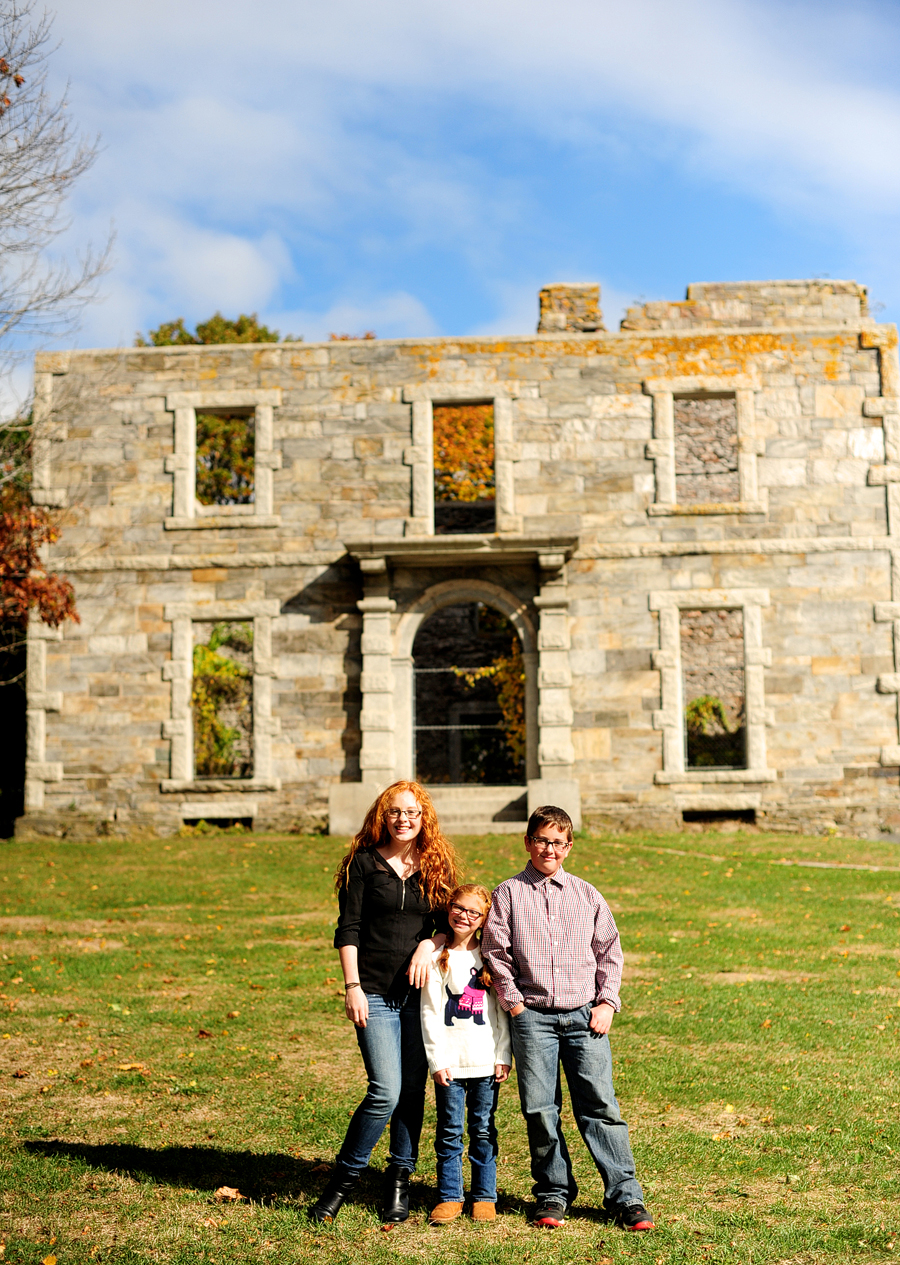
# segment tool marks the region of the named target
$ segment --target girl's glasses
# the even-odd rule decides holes
[[[450,911],[459,917],[464,918],[468,921],[474,921],[484,916],[484,910],[474,910],[453,903],[450,907]]]
[[[421,816],[421,810],[405,810],[392,808],[387,810],[387,816],[393,821],[397,821],[405,817],[411,822],[417,821]]]

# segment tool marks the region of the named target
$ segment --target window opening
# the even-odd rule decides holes
[[[236,621],[198,622],[194,623],[192,700],[195,774],[196,778],[252,777],[253,688],[253,625]]]
[[[756,821],[756,810],[722,809],[724,810],[682,811],[682,819],[684,824],[706,827],[712,830],[726,830],[730,827],[739,829],[741,825],[754,825]]]
[[[198,412],[196,416],[196,498],[203,505],[244,505],[254,503],[255,425],[255,414],[243,412]]]
[[[674,434],[676,501],[680,504],[737,502],[740,498],[736,396],[725,396],[694,398],[675,398],[674,403]]]
[[[525,673],[520,641],[510,621],[498,611],[482,603],[468,603],[442,608],[421,625],[413,647],[415,690],[414,738],[416,777],[426,783],[502,785],[522,785],[525,780]]]
[[[495,500],[494,411],[493,403],[433,405],[435,534],[494,533],[496,523]]]
[[[684,691],[686,764],[690,768],[729,769],[746,768],[746,743],[743,609],[708,610],[682,610],[680,621],[681,649]]]

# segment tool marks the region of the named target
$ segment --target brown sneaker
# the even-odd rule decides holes
[[[442,1202],[433,1209],[429,1218],[429,1224],[434,1225],[440,1225],[447,1224],[458,1218],[462,1214],[463,1202]]]
[[[481,1201],[476,1201],[472,1203],[471,1212],[471,1216],[474,1221],[491,1221],[495,1219],[496,1215],[495,1205],[493,1202]]]

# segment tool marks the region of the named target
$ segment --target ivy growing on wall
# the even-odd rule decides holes
[[[253,627],[249,623],[219,622],[213,628],[206,643],[195,644],[193,651],[193,677],[192,700],[194,731],[195,771],[197,777],[247,777],[252,773],[251,745],[252,725],[252,665],[247,661],[253,653]]]

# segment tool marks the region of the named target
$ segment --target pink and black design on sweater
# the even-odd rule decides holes
[[[484,1026],[485,1022],[484,1014],[486,993],[490,986],[482,979],[482,971],[472,967],[471,972],[472,977],[461,994],[454,994],[446,985],[447,1001],[445,1007],[445,1026],[453,1026],[454,1018],[467,1019],[471,1018],[476,1025]]]

